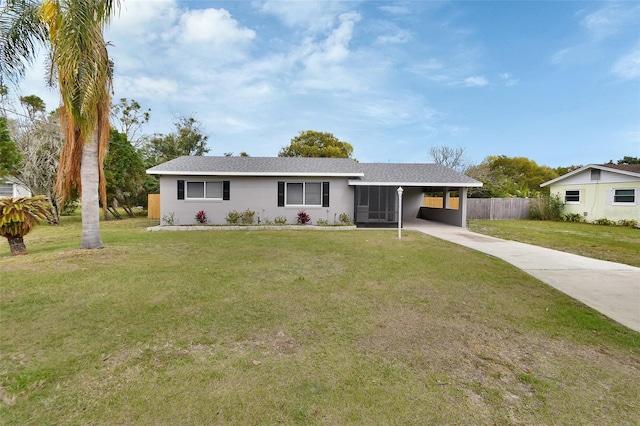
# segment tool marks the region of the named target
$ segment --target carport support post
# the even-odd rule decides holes
[[[402,195],[404,190],[400,185],[397,190],[399,203],[398,208],[398,239],[401,239],[402,235],[401,236],[402,222]]]

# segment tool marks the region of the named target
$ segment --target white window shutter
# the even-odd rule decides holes
[[[640,188],[636,188],[635,191],[635,205],[640,205]]]
[[[609,189],[607,189],[606,192],[605,200],[605,204],[610,205],[613,203],[614,198],[614,194],[613,190]]]

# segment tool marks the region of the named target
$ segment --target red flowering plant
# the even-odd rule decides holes
[[[204,210],[200,210],[196,215],[195,218],[197,221],[197,222],[202,224],[207,223],[207,218],[206,213]]]
[[[304,225],[312,220],[311,219],[309,215],[303,210],[300,210],[297,215],[297,223],[303,225]]]

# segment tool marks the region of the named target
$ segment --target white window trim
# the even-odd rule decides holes
[[[322,182],[318,182],[308,181],[310,182],[302,181],[285,181],[285,207],[294,207],[298,208],[303,207],[322,207],[323,193],[323,187]],[[302,190],[303,204],[288,204],[289,196],[288,191],[289,187],[289,184],[302,184]],[[306,185],[309,184],[320,184],[320,191],[319,204],[306,204]]]
[[[185,195],[185,200],[210,201],[223,201],[223,192],[224,190],[223,185],[223,181],[218,181],[196,180],[192,180],[190,181],[185,181],[185,189],[184,187]],[[188,183],[204,183],[204,197],[188,197]],[[221,189],[220,193],[221,195],[220,197],[210,198],[206,197],[207,191],[207,184],[219,184]]]
[[[638,202],[637,195],[637,191],[633,188],[614,188],[612,192],[612,198],[613,200],[612,205],[621,206],[635,206]],[[624,190],[628,191],[632,191],[633,193],[634,200],[630,202],[623,202],[615,201],[616,195],[616,191],[624,191]]]
[[[564,192],[564,196],[565,204],[570,205],[577,205],[581,204],[582,200],[582,191],[580,190],[566,190],[565,188]],[[578,193],[578,201],[566,201],[567,197],[567,192],[569,192],[570,191],[577,191]]]

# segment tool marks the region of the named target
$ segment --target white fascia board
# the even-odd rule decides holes
[[[147,174],[158,175],[185,176],[237,176],[260,177],[298,177],[302,176],[307,177],[344,177],[348,178],[363,177],[365,173],[319,173],[297,172],[215,172],[193,171],[153,171],[149,169],[145,171]]]
[[[349,183],[350,186],[392,186],[421,187],[429,186],[440,187],[483,187],[483,182],[473,183],[459,183],[437,182],[423,182],[425,183],[417,182],[378,182],[364,181],[350,180]]]

